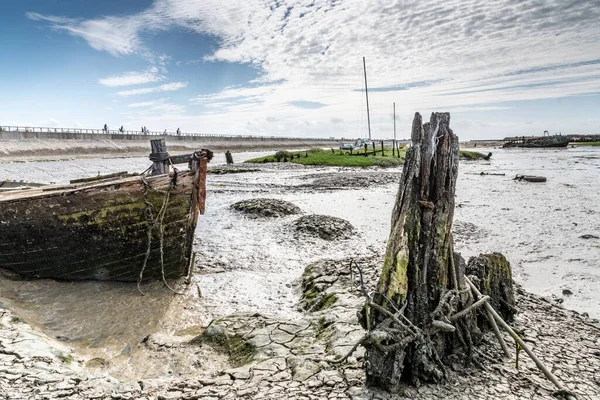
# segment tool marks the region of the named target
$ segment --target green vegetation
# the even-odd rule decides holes
[[[469,160],[487,160],[491,157],[491,153],[487,154],[487,155],[482,153],[471,151],[460,150],[459,153],[459,157],[460,159]]]
[[[572,142],[571,145],[582,146],[600,146],[600,142]]]
[[[199,345],[207,344],[217,351],[228,355],[231,365],[235,368],[246,364],[252,361],[255,353],[255,348],[250,344],[238,336],[228,334],[225,329],[219,326],[213,326],[211,325],[200,335],[196,337],[189,342],[190,344]]]
[[[313,149],[301,152],[297,152],[279,151],[273,155],[249,160],[245,162],[254,163],[289,162],[306,165],[331,166],[354,167],[367,167],[371,166],[390,167],[401,165],[404,161],[404,157],[406,150],[402,149],[400,158],[392,157],[392,148],[384,148],[385,157],[380,154],[364,156],[360,155],[350,155],[349,151]],[[362,150],[357,153],[365,153]],[[372,153],[372,148],[368,150]]]
[[[58,359],[65,364],[70,365],[74,360],[74,358],[72,354],[64,355],[65,354],[61,354],[57,356]]]
[[[10,321],[12,322],[10,323],[20,323],[25,322],[22,319],[17,316],[13,316]]]

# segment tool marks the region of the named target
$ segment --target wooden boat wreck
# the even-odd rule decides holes
[[[51,278],[65,280],[100,280],[133,281],[176,278],[186,275],[191,265],[192,247],[198,215],[203,213],[205,208],[207,162],[212,158],[212,151],[203,150],[187,155],[170,157],[162,139],[152,141],[153,153],[149,156],[154,163],[146,172],[138,175],[117,174],[72,182],[68,185],[51,185],[0,193],[0,267],[11,270],[26,278]],[[181,173],[173,165],[188,162],[189,170]]]
[[[522,137],[514,137],[504,138],[505,142],[502,148],[512,148],[516,147],[531,148],[559,148],[566,147],[569,143],[569,137],[561,135],[549,135],[548,131],[544,131],[544,136]]]

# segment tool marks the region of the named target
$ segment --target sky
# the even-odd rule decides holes
[[[416,111],[427,117],[433,111],[451,112],[451,127],[461,140],[502,138],[506,136],[552,133],[600,133],[600,0],[417,0],[100,0],[2,0],[0,7],[0,75],[2,83],[0,101],[0,125],[86,128],[141,129],[207,133],[306,137],[366,137],[368,133],[363,68],[366,59],[372,138],[393,138],[393,106],[395,102],[397,138],[410,138],[411,121]]]

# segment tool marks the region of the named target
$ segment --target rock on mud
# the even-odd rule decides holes
[[[264,198],[243,200],[233,204],[231,207],[235,210],[242,212],[253,218],[260,217],[281,217],[289,215],[298,214],[301,212],[300,208],[292,203],[283,200]]]
[[[342,174],[338,173],[316,174],[306,176],[305,179],[314,179],[312,183],[308,185],[317,188],[349,188],[362,189],[362,188],[393,183],[398,183],[400,176],[400,174],[396,172],[379,172],[344,173]]]
[[[325,240],[349,239],[355,232],[354,227],[347,221],[343,219],[335,217],[323,215],[314,214],[301,217],[293,222],[296,233],[317,236]]]

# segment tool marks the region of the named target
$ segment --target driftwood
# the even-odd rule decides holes
[[[532,182],[546,182],[548,178],[540,176],[524,175],[517,175],[512,179],[514,180]]]

